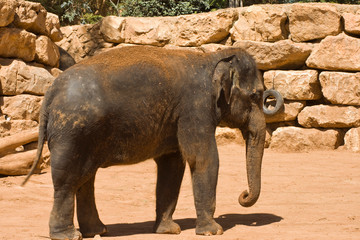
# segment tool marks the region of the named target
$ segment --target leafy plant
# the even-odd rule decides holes
[[[103,16],[95,14],[89,13],[84,13],[86,14],[82,15],[81,19],[80,19],[82,24],[94,24],[100,21],[103,17]]]
[[[61,16],[61,20],[66,21],[70,23],[81,23],[81,19],[83,19],[83,15],[87,13],[92,13],[92,10],[88,2],[83,0],[69,0],[67,1],[66,1],[61,4],[61,8],[64,9],[64,14]]]
[[[125,0],[122,4],[122,11],[121,16],[133,16],[142,17],[146,16],[150,17],[155,16],[174,16],[178,15],[189,14],[208,11],[210,10],[210,5],[208,0],[194,0],[186,1],[166,0],[162,0],[158,1],[154,0]]]
[[[113,15],[122,16],[174,16],[178,15],[205,12],[216,9],[229,7],[229,4],[235,2],[239,4],[241,0],[157,0],[159,1],[153,0],[29,0],[31,1],[40,3],[50,12],[57,14],[59,17],[62,25],[76,24],[93,23],[101,19],[101,16]],[[298,2],[330,2],[352,4],[360,4],[360,0],[242,0],[244,6],[257,4],[293,3]]]

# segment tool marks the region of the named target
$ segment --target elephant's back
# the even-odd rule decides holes
[[[128,47],[116,48],[112,49],[88,59],[81,62],[80,64],[86,66],[101,66],[101,70],[105,72],[111,72],[116,71],[133,66],[139,66],[148,64],[154,67],[154,66],[165,71],[171,70],[171,68],[180,68],[187,65],[192,63],[197,62],[202,54],[191,51],[178,50],[166,49],[157,47],[147,46],[126,46]]]

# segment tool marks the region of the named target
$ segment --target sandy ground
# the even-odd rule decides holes
[[[151,160],[133,166],[118,166],[100,170],[97,175],[96,184],[96,195],[98,208],[101,219],[108,226],[109,234],[101,238],[105,240],[118,239],[169,239],[174,240],[209,239],[213,240],[218,239],[245,240],[249,239],[276,240],[314,239],[319,240],[346,239],[360,239],[360,154],[341,151],[311,152],[305,153],[278,153],[266,149],[263,164],[262,192],[258,202],[252,208],[242,208],[237,201],[239,193],[247,188],[245,165],[245,151],[243,146],[232,144],[219,146],[220,158],[220,171],[217,192],[217,207],[215,216],[226,232],[221,236],[209,237],[195,236],[195,215],[189,170],[186,171],[174,219],[183,229],[181,235],[159,235],[151,233],[155,212],[155,196],[156,168],[155,163]],[[49,169],[45,174],[33,176],[24,189],[18,186],[25,177],[0,177],[0,240],[19,240],[48,239],[48,219],[52,204],[52,187]]]

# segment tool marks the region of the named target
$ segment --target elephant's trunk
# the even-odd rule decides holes
[[[239,202],[241,206],[245,207],[249,207],[255,204],[258,199],[260,194],[261,184],[261,170],[262,160],[264,149],[265,137],[266,131],[266,127],[265,118],[263,113],[258,106],[253,106],[253,112],[250,118],[248,128],[245,132],[246,144],[246,164],[247,170],[248,186],[249,190],[243,191],[239,197]]]

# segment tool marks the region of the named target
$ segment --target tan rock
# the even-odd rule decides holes
[[[336,149],[340,144],[343,136],[340,131],[336,130],[327,130],[311,129],[307,129],[296,127],[281,127],[273,132],[271,140],[270,148],[278,151],[293,152],[302,152],[312,150],[317,150]]]
[[[51,68],[50,71],[51,75],[55,78],[57,78],[63,71],[57,68]]]
[[[329,35],[338,35],[341,31],[341,26],[340,19],[341,17],[336,7],[329,4],[293,4],[289,16],[289,27],[292,41],[301,42],[324,38]]]
[[[45,8],[39,3],[32,2],[28,1],[24,1],[20,0],[19,2],[18,0],[18,7],[17,7],[15,16],[14,21],[15,26],[27,30],[36,34],[41,34],[46,35],[47,31],[46,30],[46,23],[45,25],[47,12]]]
[[[322,40],[319,45],[316,46],[307,60],[306,63],[308,67],[329,70],[359,71],[360,71],[360,39],[348,36],[344,33],[337,36],[329,36]]]
[[[172,33],[171,33],[174,22],[174,18],[168,17],[144,17],[140,18],[134,17],[128,17],[124,20],[125,24],[121,33],[123,39],[125,43],[146,45],[163,46],[169,42],[171,38]]]
[[[345,143],[345,149],[346,149],[350,150],[354,152],[359,152],[360,154],[360,127],[358,128],[353,128],[348,131],[345,135],[344,139]]]
[[[53,43],[49,37],[42,35],[43,36],[39,36],[36,40],[36,51],[35,60],[40,63],[53,67],[59,67],[60,52],[59,51],[58,46],[54,43]]]
[[[13,22],[15,14],[15,11],[17,6],[17,2],[14,0],[5,0],[7,1],[2,0],[1,2],[0,0],[0,27],[3,27],[8,25]]]
[[[95,55],[95,53],[100,52],[97,50],[104,48],[111,48],[115,44],[106,42],[101,34],[100,29],[100,24],[87,24],[85,25],[80,25],[61,27],[61,31],[64,35],[64,39],[56,43],[60,47],[65,51],[77,62],[78,62],[91,56]]]
[[[63,39],[63,35],[60,29],[60,24],[59,17],[56,15],[52,13],[47,13],[45,25],[46,25],[46,29],[47,35],[53,42],[57,42]]]
[[[211,52],[215,52],[226,49],[231,48],[231,46],[226,46],[226,45],[210,43],[211,44],[205,44],[197,48],[200,50],[206,53]]]
[[[288,33],[285,25],[287,18],[287,16],[284,9],[279,6],[267,5],[253,5],[246,8],[239,8],[239,18],[234,24],[233,28],[230,30],[231,36],[234,41],[247,40],[258,41],[273,42],[281,40],[287,39]]]
[[[217,143],[217,144],[221,145],[223,144],[234,143],[245,144],[241,131],[238,129],[233,129],[225,127],[218,127],[217,126],[215,135]]]
[[[321,98],[322,96],[320,85],[318,78],[318,72],[315,70],[308,70],[288,71],[276,70],[272,70],[264,73],[264,82],[267,89],[274,89],[280,92],[284,99],[293,100],[316,100]]]
[[[298,120],[299,124],[303,126],[308,128],[312,127],[331,128],[343,128],[360,127],[360,107],[346,106],[317,105],[313,106],[306,107],[302,110],[298,116]]]
[[[3,116],[1,116],[0,125],[0,137],[3,137],[15,134],[16,133],[22,132],[22,131],[36,128],[38,125],[39,124],[35,121],[31,120],[12,120],[8,118],[7,116],[8,120],[2,120],[6,118]]]
[[[203,53],[207,51],[206,47],[202,48],[203,47],[183,47],[172,45],[166,45],[163,47],[167,49],[178,50],[183,50],[197,52]],[[125,44],[119,44],[125,46],[127,45]]]
[[[29,120],[38,121],[41,104],[43,97],[40,97],[31,95],[27,95],[23,94],[24,95],[20,95],[9,97],[0,97],[0,101],[4,103],[0,107],[3,116],[4,115],[5,115],[9,118],[15,120]]]
[[[179,46],[200,46],[207,43],[218,42],[222,41],[229,35],[229,31],[237,15],[234,9],[226,9],[208,13],[186,15],[175,17],[113,17],[105,17],[101,24],[100,30],[103,35],[105,40],[114,43],[123,43],[162,46],[169,44]]]
[[[84,49],[83,43],[81,42],[79,38],[80,33],[79,35],[77,32],[80,27],[81,26],[64,26],[66,27],[61,27],[61,31],[64,35],[64,38],[60,41],[55,43],[60,47],[72,57],[75,61],[76,62],[78,62],[85,58],[87,54]],[[91,41],[90,38],[89,41]]]
[[[0,28],[0,57],[17,58],[23,59],[25,61],[33,61],[35,57],[35,47],[36,35],[25,30],[14,28]]]
[[[181,46],[199,46],[208,43],[216,43],[221,41],[225,39],[229,34],[229,32],[237,16],[236,10],[229,8],[207,13],[202,13],[198,14],[186,15],[175,17],[177,21],[175,22],[173,34],[174,34],[171,39],[170,44]]]
[[[100,30],[101,33],[106,41],[116,43],[121,43],[125,41],[124,36],[123,38],[122,34],[125,24],[125,19],[127,18],[112,16],[108,16],[103,18],[101,23]]]
[[[36,156],[36,151],[38,150],[29,150],[31,151],[22,152],[8,155],[0,158],[0,174],[5,175],[9,175],[13,176],[20,175],[25,175],[29,172],[33,162],[33,160]]]
[[[45,68],[29,65],[19,60],[13,59],[0,59],[0,66],[2,66],[0,69],[0,82],[2,87],[1,90],[1,95],[16,95],[24,93],[39,95],[43,95],[52,83],[54,78]]]
[[[335,104],[352,105],[356,105],[360,106],[360,72],[356,73],[334,72],[322,72],[320,75],[320,81],[324,97],[332,103]]]
[[[285,100],[284,103],[284,108],[280,109],[280,111],[276,114],[272,116],[267,116],[266,114],[266,123],[283,122],[291,121],[295,120],[302,109],[306,106],[306,102],[304,101],[291,101]]]
[[[348,34],[349,33],[357,35],[360,35],[360,9],[356,14],[352,13],[345,13],[342,15],[344,20],[345,30]]]
[[[257,63],[258,68],[262,70],[279,69],[296,69],[302,67],[310,54],[312,50],[312,45],[301,43],[295,43],[289,40],[284,40],[273,43],[260,42],[244,40],[245,41],[238,41],[234,43],[234,47],[240,47],[244,49],[253,56]]]

